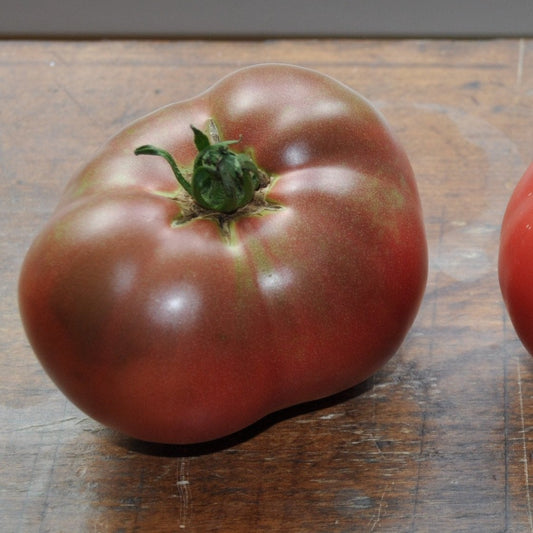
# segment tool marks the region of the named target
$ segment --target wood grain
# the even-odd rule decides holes
[[[0,200],[2,209],[0,250],[1,283],[0,422],[0,523],[4,532],[197,532],[272,531],[295,532],[533,532],[533,362],[518,342],[500,299],[496,266],[500,220],[510,192],[533,156],[533,40],[427,41],[306,40],[302,41],[0,42]],[[430,272],[426,295],[414,327],[397,355],[367,384],[333,398],[281,412],[230,438],[201,446],[178,447],[146,445],[116,434],[84,416],[57,391],[36,361],[22,331],[17,311],[16,284],[20,263],[31,240],[51,212],[66,182],[106,139],[130,121],[166,103],[196,95],[225,74],[241,66],[264,61],[292,62],[318,69],[354,87],[378,105],[405,146],[419,181],[430,251]]]

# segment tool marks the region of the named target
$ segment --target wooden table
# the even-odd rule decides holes
[[[0,172],[1,232],[0,529],[4,532],[255,532],[511,532],[533,531],[533,361],[517,340],[500,298],[496,265],[500,221],[510,192],[533,156],[533,41],[412,41],[307,40],[250,42],[0,42]],[[238,67],[264,61],[291,62],[316,68],[354,87],[376,103],[404,143],[417,176],[425,215],[430,254],[430,272],[425,298],[416,322],[398,354],[356,395],[342,396],[275,415],[237,436],[209,445],[182,447],[146,445],[115,434],[83,415],[54,387],[37,362],[22,331],[17,311],[16,286],[19,266],[30,241],[51,212],[66,181],[110,135],[135,118],[169,102],[193,96]]]

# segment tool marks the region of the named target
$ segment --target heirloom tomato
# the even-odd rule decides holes
[[[229,75],[198,96],[160,109],[130,125],[110,140],[67,186],[51,219],[33,242],[23,264],[19,286],[20,309],[27,335],[40,361],[57,386],[81,409],[102,423],[139,439],[169,443],[192,443],[218,438],[239,430],[270,413],[295,404],[325,397],[360,383],[381,367],[397,350],[413,322],[426,285],[427,251],[419,194],[408,158],[380,114],[358,93],[327,76],[305,68],[280,64],[250,66]]]
[[[533,207],[533,164],[531,164],[524,174],[514,190],[508,203],[504,216],[501,229],[498,270],[501,292],[510,317],[517,334],[527,350],[533,355]]]

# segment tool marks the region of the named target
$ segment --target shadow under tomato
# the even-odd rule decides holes
[[[300,404],[286,408],[268,415],[251,425],[239,431],[219,439],[201,443],[181,445],[154,443],[136,439],[114,432],[111,438],[117,445],[134,452],[147,455],[170,457],[188,457],[204,455],[222,451],[247,441],[260,434],[276,424],[295,417],[329,408],[354,398],[366,392],[372,388],[374,383],[374,376],[351,388],[325,398]]]

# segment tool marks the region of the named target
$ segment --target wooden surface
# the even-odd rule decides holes
[[[512,532],[533,531],[533,359],[522,349],[507,318],[498,290],[496,264],[500,220],[510,192],[533,156],[533,41],[309,41],[245,42],[0,42],[1,343],[0,360],[0,529],[4,532],[256,532]],[[275,415],[240,434],[218,443],[196,447],[153,446],[133,441],[101,427],[74,408],[51,383],[35,359],[20,327],[16,297],[17,273],[26,248],[53,208],[66,181],[110,135],[132,120],[164,104],[197,94],[223,75],[241,66],[264,61],[284,61],[309,66],[331,75],[357,89],[378,105],[404,144],[417,176],[424,209],[430,253],[430,272],[425,298],[414,326],[398,354],[366,385],[354,392]]]

